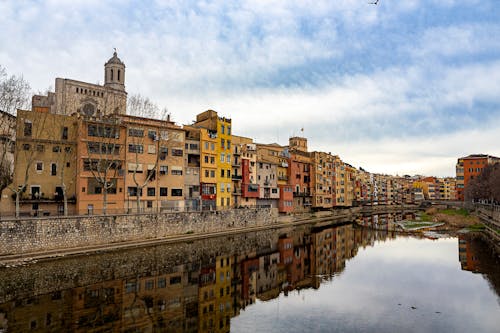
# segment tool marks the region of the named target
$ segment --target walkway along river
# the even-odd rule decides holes
[[[157,245],[19,263],[0,268],[0,331],[16,332],[37,331],[188,332],[257,332],[361,332],[365,331],[390,332],[491,332],[500,326],[499,292],[500,288],[498,257],[492,254],[479,238],[471,234],[435,240],[360,227],[348,222],[331,224],[325,221],[312,224],[300,224],[258,231]],[[390,226],[405,217],[400,212],[363,217],[363,223]]]

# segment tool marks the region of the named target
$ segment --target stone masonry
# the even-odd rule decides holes
[[[218,232],[236,228],[270,225],[278,222],[278,215],[276,209],[238,209],[223,211],[148,214],[97,216],[56,217],[44,218],[32,218],[20,220],[9,220],[0,222],[0,255],[21,254],[44,251],[102,245],[106,244],[154,239],[160,239],[165,237],[190,233],[203,233]]]

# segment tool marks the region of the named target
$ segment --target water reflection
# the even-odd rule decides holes
[[[119,332],[229,332],[233,318],[246,309],[256,308],[255,303],[268,303],[300,290],[321,290],[336,276],[342,276],[347,260],[357,255],[359,249],[368,248],[385,241],[395,239],[397,235],[390,230],[390,223],[402,217],[388,214],[379,217],[361,218],[366,223],[377,223],[378,227],[389,226],[384,230],[374,230],[347,224],[339,226],[306,226],[244,234],[236,236],[203,240],[173,245],[167,245],[34,263],[25,266],[0,269],[0,328],[12,332],[37,331]],[[493,274],[498,280],[498,271]],[[369,270],[361,274],[371,274]]]

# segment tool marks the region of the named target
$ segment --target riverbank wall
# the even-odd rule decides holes
[[[479,217],[479,218],[485,227],[484,231],[488,238],[489,238],[489,242],[494,248],[497,253],[500,253],[500,206],[496,205],[475,204],[470,208],[474,209],[474,214]]]
[[[105,244],[164,238],[169,236],[196,233],[208,233],[222,231],[229,229],[254,227],[275,224],[278,220],[278,212],[270,207],[261,209],[242,209],[219,211],[171,213],[100,216],[85,216],[34,218],[15,220],[8,220],[0,222],[0,255],[19,254],[58,249],[97,246]]]
[[[13,255],[20,256],[59,250],[64,251],[70,249],[87,249],[122,244],[151,240],[161,240],[190,234],[201,235],[232,231],[251,231],[257,228],[278,227],[300,223],[328,223],[328,221],[352,221],[358,214],[369,214],[384,213],[416,208],[412,206],[372,206],[341,209],[297,215],[290,215],[280,216],[276,209],[272,208],[246,209],[238,209],[219,211],[187,212],[143,214],[94,216],[48,217],[3,220],[0,224],[0,258]]]

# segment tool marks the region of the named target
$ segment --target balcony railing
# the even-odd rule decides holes
[[[293,192],[294,197],[304,197],[311,196],[310,192]]]
[[[278,176],[278,180],[281,181],[287,181],[288,179],[288,177],[286,176]]]
[[[242,180],[242,175],[233,175],[231,176],[232,180]]]

